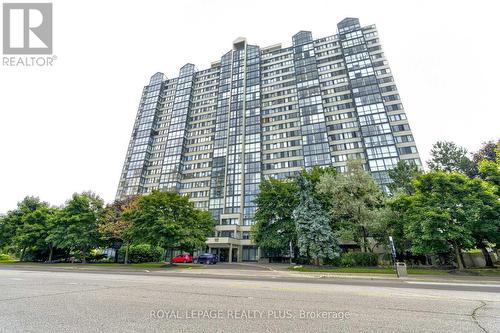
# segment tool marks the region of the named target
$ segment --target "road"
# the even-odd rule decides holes
[[[16,268],[0,270],[0,332],[7,332],[250,332],[500,332],[500,289],[494,285],[454,284],[425,282],[405,283],[399,281],[359,279],[298,279],[262,272],[261,278],[258,273],[248,274],[251,278],[229,274],[224,278],[202,272],[178,273],[163,273],[156,271],[133,272],[109,271],[65,271]]]

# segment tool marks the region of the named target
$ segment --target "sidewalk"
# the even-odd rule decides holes
[[[17,263],[15,264],[0,264],[0,270],[5,269],[27,270],[79,272],[79,271],[114,274],[112,273],[131,274],[151,274],[168,276],[169,274],[176,275],[184,274],[187,276],[192,275],[209,276],[270,278],[311,279],[331,279],[346,280],[350,279],[365,280],[382,280],[416,282],[463,284],[481,284],[496,285],[500,286],[500,276],[471,276],[449,275],[410,275],[405,278],[397,278],[395,274],[353,273],[321,272],[301,272],[288,270],[289,265],[283,264],[232,263],[234,264],[222,263],[196,268],[181,268],[173,266],[163,267],[146,267],[120,266],[112,267],[108,266],[73,264],[57,265],[33,263]]]
[[[294,277],[306,277],[319,279],[320,278],[368,279],[387,280],[423,281],[435,282],[464,283],[469,283],[500,284],[500,276],[478,276],[456,275],[449,274],[447,275],[436,275],[410,274],[404,278],[399,278],[394,274],[362,273],[323,272],[302,272],[289,270],[290,265],[286,264],[265,264],[239,263],[238,265],[258,266],[262,268],[283,276]]]

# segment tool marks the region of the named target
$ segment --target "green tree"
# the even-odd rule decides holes
[[[8,231],[9,225],[8,227],[7,220],[7,216],[2,214],[1,216],[0,214],[0,253],[5,248],[8,243],[10,243],[10,234]]]
[[[384,203],[384,195],[381,189],[375,182],[369,173],[365,172],[361,161],[349,161],[347,167],[347,172],[336,175],[326,174],[322,176],[320,181],[316,189],[329,197],[329,207],[331,218],[334,224],[334,228],[342,239],[354,240],[359,243],[366,253],[370,249],[368,242],[368,237],[373,235],[376,230],[380,230],[378,218],[379,214],[378,210],[382,208]]]
[[[143,196],[138,199],[134,208],[127,211],[123,214],[123,218],[133,223],[132,233],[136,239],[152,245],[156,245],[166,249],[178,249],[191,251],[196,248],[204,246],[206,238],[213,230],[215,222],[209,213],[195,209],[193,205],[186,196],[182,196],[173,192],[167,192],[153,191],[151,194]]]
[[[47,239],[54,227],[54,217],[56,209],[49,207],[47,203],[42,202],[40,206],[34,210],[23,215],[22,220],[22,224],[18,226],[15,236],[13,238],[13,244],[19,248],[31,250],[44,250],[49,249],[49,261],[51,260],[53,251],[52,242]]]
[[[57,232],[57,228],[58,218],[61,213],[61,209],[58,207],[50,207],[50,214],[46,222],[46,231],[44,241],[45,245],[48,247],[49,251],[47,262],[51,263],[52,262],[54,250],[57,249],[56,243],[54,237]]]
[[[396,193],[401,191],[408,194],[413,194],[414,190],[412,183],[412,180],[422,173],[422,172],[415,163],[409,163],[406,161],[402,160],[397,163],[397,166],[387,172],[392,181],[388,186],[388,187],[392,194]]]
[[[313,194],[314,188],[311,181],[302,175],[297,177],[297,183],[299,190],[299,203],[293,213],[293,218],[296,224],[298,247],[301,254],[313,259],[316,265],[320,264],[323,259],[334,259],[338,257],[340,252],[340,248],[332,230],[328,214],[317,198]]]
[[[0,251],[2,250],[12,243],[12,238],[15,234],[15,225],[13,224],[13,220],[11,215],[11,211],[10,210],[7,214],[3,215],[0,216]]]
[[[497,153],[497,148],[500,144],[500,140],[498,140],[495,144],[495,141],[491,140],[490,141],[484,142],[483,143],[481,147],[477,152],[473,154],[473,158],[472,159],[476,167],[479,163],[479,162],[483,160],[487,160],[495,162],[497,159],[498,154]]]
[[[300,174],[302,176],[310,181],[313,187],[315,187],[320,181],[322,176],[326,175],[326,174],[334,176],[338,174],[336,167],[332,166],[323,167],[317,166],[313,166],[312,168],[308,169],[303,169]],[[315,192],[314,192],[316,196],[319,193]],[[292,179],[296,179],[293,176]]]
[[[463,205],[467,205],[472,210],[471,215],[475,213],[475,216],[469,220],[471,232],[475,242],[475,246],[482,251],[487,267],[495,267],[487,248],[500,244],[500,198],[495,194],[496,188],[492,185],[480,179],[476,178],[468,182],[467,187],[468,194],[464,201]]]
[[[253,241],[263,249],[277,253],[285,254],[290,252],[290,242],[293,250],[297,248],[297,236],[296,225],[293,219],[293,212],[299,203],[299,191],[296,177],[290,177],[282,180],[272,179],[263,181],[260,186],[260,191],[254,202],[257,204],[257,210],[255,216],[255,222],[251,234]],[[310,181],[313,187],[319,182],[322,175],[327,174],[337,174],[336,167],[323,167],[315,166],[307,170],[303,169],[299,175]],[[314,190],[313,194],[324,206],[329,202],[319,193]]]
[[[412,196],[409,193],[399,192],[386,201],[386,207],[389,213],[386,216],[387,218],[381,221],[386,232],[387,237],[392,236],[396,250],[400,253],[412,252],[412,240],[407,234],[405,229],[407,222],[405,214],[410,204]]]
[[[193,249],[205,247],[206,238],[213,234],[214,229],[216,222],[213,217],[211,213],[205,210],[204,210],[194,208],[194,218],[187,224],[185,228],[181,230],[184,234],[181,238],[178,247],[179,249],[188,251],[192,251]]]
[[[74,249],[81,251],[82,263],[86,263],[86,256],[89,250],[101,244],[101,237],[98,226],[103,216],[103,200],[98,196],[91,192],[85,192],[81,194],[75,193],[70,200],[67,201],[64,207],[56,217],[56,224],[54,230],[48,238],[52,243],[61,248]]]
[[[105,207],[103,217],[99,223],[98,228],[104,240],[115,249],[115,256],[114,261],[117,262],[119,250],[124,243],[125,249],[124,263],[128,264],[128,257],[130,246],[133,240],[132,226],[132,222],[123,218],[125,212],[134,208],[139,197],[137,196],[131,196],[122,200],[116,200],[111,204],[110,204]]]
[[[481,178],[492,184],[496,187],[496,191],[497,195],[500,195],[500,143],[498,143],[495,152],[495,156],[496,160],[492,160],[488,158],[481,160],[478,164],[479,174]]]
[[[464,148],[459,146],[452,142],[446,141],[439,141],[434,144],[431,150],[431,158],[428,162],[428,167],[433,171],[460,172],[472,177],[476,176],[477,172],[473,163],[467,156],[467,150]]]
[[[37,210],[43,207],[48,207],[48,204],[41,202],[39,198],[35,197],[27,196],[22,201],[17,204],[17,208],[8,212],[2,219],[0,226],[0,242],[1,240],[0,249],[6,245],[15,245],[20,252],[20,260],[23,260],[28,248],[34,245],[33,243],[28,240],[28,237],[23,237],[23,225],[28,221],[30,223],[36,224],[33,219],[38,213],[33,215]],[[36,227],[32,225],[31,228],[27,226],[25,231],[30,231],[30,240],[33,240],[32,236],[35,232]]]
[[[479,242],[483,242],[489,233],[494,230],[498,230],[498,203],[495,199],[490,186],[478,179],[472,180],[460,173],[454,172],[450,173],[435,171],[419,176],[414,183],[415,191],[414,195],[401,195],[392,202],[392,207],[399,212],[404,224],[404,231],[407,237],[413,241],[411,246],[413,254],[426,254],[453,253],[459,269],[465,268],[460,251],[473,248]],[[487,227],[480,224],[487,224]]]
[[[297,244],[297,235],[295,223],[293,219],[293,212],[299,203],[298,192],[298,188],[295,180],[291,179],[282,180],[270,179],[262,182],[260,186],[260,191],[255,200],[258,207],[254,218],[255,223],[252,227],[252,238],[255,243],[263,249],[279,253],[288,253],[290,241],[295,248]]]
[[[320,203],[327,211],[329,211],[331,202],[329,197],[326,194],[316,190],[317,186],[320,182],[322,177],[326,175],[333,177],[339,174],[338,173],[336,167],[331,166],[325,167],[315,166],[309,169],[303,169],[300,174],[301,176],[310,181],[313,189],[312,194]],[[294,181],[298,181],[295,178]]]

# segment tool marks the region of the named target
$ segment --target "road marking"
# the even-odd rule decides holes
[[[434,282],[424,282],[410,281],[406,281],[406,283],[410,284],[414,284],[433,285],[443,285],[460,286],[464,286],[483,287],[496,287],[500,288],[500,284],[481,284],[461,283],[454,283]]]
[[[24,279],[20,278],[10,278],[10,280],[19,281],[24,281]]]

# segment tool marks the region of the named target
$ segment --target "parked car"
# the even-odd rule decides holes
[[[202,264],[216,264],[218,261],[218,256],[214,254],[210,253],[204,253],[199,256],[197,260],[197,263]]]
[[[193,262],[193,258],[192,255],[185,253],[187,254],[181,254],[176,256],[171,259],[171,263],[191,263]]]

